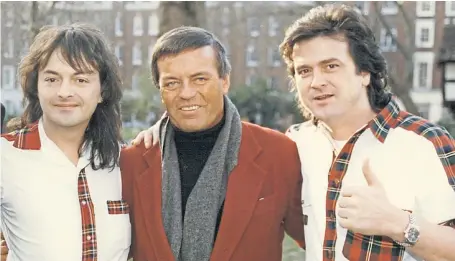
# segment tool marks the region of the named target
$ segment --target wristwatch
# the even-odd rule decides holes
[[[420,230],[419,226],[417,226],[415,217],[411,212],[409,215],[409,222],[404,232],[405,241],[403,242],[396,242],[400,245],[406,247],[410,247],[414,246],[417,242],[420,236]]]

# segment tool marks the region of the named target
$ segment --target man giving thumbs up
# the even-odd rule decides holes
[[[400,109],[398,101],[388,90],[386,62],[375,39],[374,34],[362,15],[353,8],[343,5],[317,6],[292,24],[287,30],[280,49],[294,84],[300,107],[310,121],[290,127],[288,134],[297,144],[301,161],[303,179],[302,202],[305,225],[306,260],[317,261],[378,261],[455,260],[455,141],[445,129]],[[364,164],[366,156],[371,160]]]

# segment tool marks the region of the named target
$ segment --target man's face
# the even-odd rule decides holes
[[[223,95],[226,94],[229,88],[229,75],[223,78],[218,75],[217,64],[215,52],[211,46],[207,46],[201,48],[185,51],[177,55],[164,57],[158,60],[159,80],[160,89],[162,100],[170,117],[171,122],[179,129],[186,132],[193,132],[208,129],[214,126],[222,119],[224,112],[224,105]]]
[[[46,66],[38,73],[38,97],[43,113],[44,122],[56,126],[67,128],[82,126],[87,126],[97,106],[101,101],[101,86],[98,72],[93,69],[93,72],[77,72],[69,65],[65,61],[59,49],[57,49],[52,54]]]
[[[294,78],[300,101],[304,107],[310,110],[315,117],[329,124],[334,121],[345,119],[354,111],[357,109],[369,108],[366,89],[370,81],[370,74],[362,72],[358,73],[354,62],[348,50],[348,43],[341,37],[335,38],[322,36],[307,40],[301,41],[295,44],[293,49],[292,58],[294,62],[295,72]]]

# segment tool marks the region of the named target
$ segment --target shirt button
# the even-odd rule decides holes
[[[86,238],[87,240],[91,240],[91,236],[87,236]]]
[[[82,205],[86,205],[87,202],[84,200],[82,201]]]

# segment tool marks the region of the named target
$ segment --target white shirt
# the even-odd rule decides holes
[[[397,207],[406,210],[411,210],[418,218],[423,217],[427,220],[436,224],[450,220],[455,218],[455,191],[449,184],[447,176],[432,142],[411,130],[403,127],[389,128],[387,137],[383,143],[376,138],[370,129],[366,129],[361,135],[355,144],[347,171],[342,181],[342,189],[346,186],[367,186],[362,170],[362,166],[365,159],[369,157],[371,170],[376,174],[386,190],[389,201]],[[306,252],[306,259],[314,261],[323,260],[323,248],[326,225],[326,198],[328,186],[328,174],[333,160],[333,144],[319,127],[314,126],[310,121],[297,126],[291,127],[287,134],[297,143],[302,166],[303,184],[302,190],[303,214],[307,216],[308,220],[305,226]],[[335,261],[341,261],[350,260],[343,253],[347,230],[341,227],[337,220],[336,227],[337,239],[335,245]],[[412,257],[408,252],[404,252],[402,261],[410,261],[419,260]]]
[[[78,178],[80,170],[85,167],[90,196],[93,203],[96,220],[97,256],[99,261],[123,261],[127,260],[131,239],[131,227],[128,213],[114,214],[109,214],[107,200],[113,200],[123,205],[122,197],[120,169],[116,167],[111,173],[108,169],[94,171],[89,164],[89,156],[86,152],[75,167],[64,154],[46,135],[41,120],[38,125],[41,146],[40,150],[27,150],[14,147],[13,143],[4,138],[1,139],[1,228],[9,247],[8,261],[28,261],[32,260],[55,261],[82,261],[82,227],[81,212],[78,193]]]

